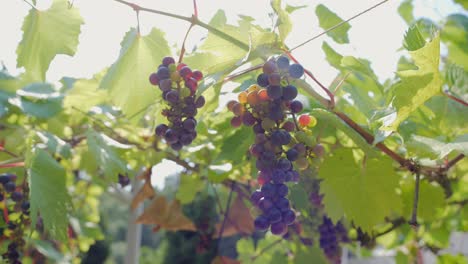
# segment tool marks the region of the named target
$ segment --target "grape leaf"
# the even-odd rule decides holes
[[[297,10],[302,9],[307,7],[307,5],[295,6],[294,6],[288,4],[285,9],[287,13],[288,12],[290,14]]]
[[[330,65],[339,70],[342,68],[341,63],[343,56],[334,50],[328,43],[324,41],[322,45],[322,50],[325,52],[326,58]]]
[[[423,48],[426,44],[426,42],[422,34],[417,25],[414,25],[409,28],[405,34],[403,45],[406,50],[410,51],[414,51]]]
[[[66,241],[67,237],[68,218],[67,213],[71,205],[66,186],[66,173],[64,168],[49,155],[46,151],[34,147],[26,160],[26,166],[28,167],[31,208],[32,227],[36,225],[38,211],[42,218],[46,230],[55,238],[64,242]]]
[[[301,185],[292,185],[290,188],[289,197],[295,209],[297,209],[301,211],[306,211],[310,209],[310,202],[307,193]]]
[[[75,109],[78,109],[83,112],[88,112],[92,107],[107,101],[108,95],[106,90],[98,89],[100,83],[106,72],[102,70],[102,72],[96,74],[90,79],[79,79],[74,81],[70,89],[67,90],[65,96],[63,104],[64,108],[69,112],[72,117],[72,121],[77,122],[83,119],[84,115]]]
[[[468,72],[461,67],[457,65],[453,64],[448,64],[445,73],[445,80],[449,88],[450,93],[451,93],[467,102],[468,100]]]
[[[37,81],[44,81],[46,72],[55,56],[59,54],[74,55],[79,41],[78,38],[81,26],[84,23],[77,8],[69,8],[67,0],[54,0],[52,5],[48,10],[42,11],[36,9],[32,9],[24,20],[22,29],[23,31],[23,37],[17,49],[18,58],[17,61],[17,67],[24,67],[28,75],[33,79]]]
[[[328,214],[334,221],[338,221],[344,215],[351,221],[365,230],[371,230],[374,225],[383,222],[384,218],[394,212],[399,212],[402,207],[401,200],[395,191],[398,186],[399,178],[394,171],[391,160],[385,157],[369,158],[365,161],[365,165],[362,167],[355,161],[352,150],[343,148],[335,151],[332,156],[327,157],[320,168],[319,175],[323,180],[321,184],[321,191],[324,195],[324,202],[325,208]]]
[[[183,173],[180,177],[180,181],[178,190],[177,191],[176,198],[180,201],[182,205],[192,202],[196,195],[201,189],[204,185],[204,182],[200,180],[201,179],[192,175],[183,175]]]
[[[308,263],[321,264],[325,264],[329,263],[323,253],[321,249],[316,246],[311,248],[303,246],[298,247],[296,254],[295,252],[294,260],[294,264],[304,264]]]
[[[412,0],[406,0],[402,2],[398,8],[398,12],[408,25],[412,23],[414,20],[413,9],[413,5]]]
[[[461,14],[454,14],[449,16],[448,16],[441,32],[441,36],[442,40],[446,43],[448,50],[449,54],[448,56],[450,61],[464,67],[463,68],[468,72],[468,16]]]
[[[454,2],[460,4],[464,9],[468,9],[468,1],[464,0],[454,0]]]
[[[172,231],[185,230],[190,231],[194,231],[197,229],[194,225],[183,213],[181,209],[180,203],[177,201],[169,201],[163,196],[157,195],[152,202],[138,218],[136,223],[147,224],[151,224],[156,225],[161,228]]]
[[[397,116],[391,125],[382,127],[385,130],[396,130],[402,121],[404,121],[411,113],[422,105],[429,99],[435,95],[440,94],[442,82],[439,72],[440,44],[440,37],[437,35],[422,48],[409,52],[418,69],[397,72],[398,77],[402,80],[394,86],[394,97],[393,104],[397,111]]]
[[[71,157],[71,146],[60,138],[55,135],[45,131],[38,131],[37,134],[38,136],[47,147],[49,151],[49,152],[54,153],[63,157],[67,159]]]
[[[445,203],[444,199],[445,197],[443,189],[441,187],[433,185],[425,181],[420,181],[420,188],[418,204],[418,213],[417,211],[418,218],[422,219],[425,221],[429,221],[437,219],[436,209],[443,208]],[[414,196],[414,180],[412,181],[407,181],[401,186],[403,202],[403,215],[408,218],[411,216],[412,212]]]
[[[343,21],[341,18],[322,4],[318,4],[316,8],[315,13],[319,20],[319,24],[322,29],[327,30]],[[349,43],[348,34],[348,30],[352,27],[347,22],[337,28],[328,32],[327,31],[327,35],[331,37],[335,42],[342,44]]]
[[[254,219],[253,219],[249,209],[244,203],[244,202],[239,194],[230,208],[227,220],[222,219],[225,222],[222,236],[231,236],[240,233],[243,235],[249,235],[253,233],[255,229],[254,226]],[[220,234],[219,233],[223,225],[222,221],[216,225],[216,234]]]
[[[431,153],[436,155],[436,157],[440,159],[445,157],[453,151],[458,151],[463,154],[468,155],[468,134],[463,135],[457,138],[452,142],[448,143],[439,141],[439,140],[417,135],[413,135],[410,142],[407,143],[409,147],[415,148],[419,150],[424,150]]]
[[[233,134],[229,136],[224,138],[223,143],[221,147],[221,152],[215,160],[218,161],[228,160],[236,164],[240,162],[245,159],[246,154],[253,139],[253,135],[248,127],[243,127],[243,128],[236,130]]]
[[[25,113],[29,115],[34,116],[41,118],[50,118],[54,116],[60,112],[62,108],[63,95],[56,91],[52,85],[47,83],[32,83],[21,89],[16,91],[17,97],[9,99],[9,103],[18,107]]]
[[[281,41],[283,41],[283,43],[290,32],[291,32],[292,28],[292,23],[288,13],[286,10],[282,9],[281,4],[281,0],[274,0],[270,2],[273,9],[277,15],[278,16],[276,25],[278,26],[279,33]]]
[[[148,79],[151,73],[155,71],[160,64],[163,57],[170,55],[170,49],[164,37],[164,33],[154,27],[148,36],[142,36],[138,34],[137,30],[132,28],[125,36],[121,44],[121,49],[119,57],[115,63],[111,66],[100,84],[100,88],[107,89],[110,98],[115,104],[121,108],[123,113],[128,117],[136,115],[143,109],[145,109],[156,101],[158,89],[151,85]]]
[[[88,130],[86,134],[88,147],[91,156],[95,161],[95,165],[99,167],[103,172],[108,181],[115,178],[119,174],[126,174],[127,170],[125,162],[118,156],[114,148],[119,145],[114,143],[116,142],[92,130]]]

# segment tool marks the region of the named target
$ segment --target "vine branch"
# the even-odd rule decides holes
[[[341,26],[362,15],[368,12],[389,1],[390,0],[384,0],[368,8],[349,18],[327,29],[315,36],[305,41],[290,49],[289,48],[289,52],[290,52],[305,45],[314,40]]]
[[[220,245],[222,243],[220,243],[225,227],[226,222],[228,218],[233,192],[235,185],[236,182],[234,180],[231,184],[231,186],[227,202],[226,209],[224,213],[224,217],[218,236],[218,240],[217,249],[219,255]]]
[[[448,92],[444,92],[443,94],[450,99],[461,104],[465,106],[468,106],[468,102],[466,102],[462,99],[455,96],[454,96]]]

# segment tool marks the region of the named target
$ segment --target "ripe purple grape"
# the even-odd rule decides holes
[[[288,69],[290,62],[288,58],[284,56],[280,56],[277,60],[277,64],[278,68],[283,70]]]
[[[266,217],[261,215],[262,216],[257,217],[254,221],[254,225],[257,230],[261,231],[265,231],[269,228],[270,224],[267,218]]]
[[[280,210],[274,207],[271,207],[267,212],[267,217],[270,223],[274,223],[278,222],[282,220],[282,214]]]
[[[277,235],[281,235],[285,234],[287,230],[287,226],[282,222],[276,222],[278,223],[273,223],[270,228],[272,234]]]
[[[292,100],[296,98],[298,94],[297,88],[296,87],[292,85],[289,85],[283,88],[283,90],[282,95],[284,100],[288,100],[286,101]]]
[[[158,80],[169,79],[170,77],[170,72],[168,68],[163,66],[159,68],[157,72],[157,77],[160,79]]]
[[[195,128],[197,124],[196,120],[193,118],[188,118],[184,120],[182,125],[184,129],[188,130],[192,130],[195,129]]]
[[[258,85],[260,85],[262,87],[267,87],[269,85],[268,76],[267,74],[263,73],[259,75],[258,74],[257,81]]]
[[[165,100],[171,103],[177,103],[179,99],[179,94],[176,90],[172,90],[168,92],[165,98]]]
[[[156,86],[157,85],[159,84],[159,80],[158,75],[157,73],[152,73],[149,78],[149,80],[151,84]]]
[[[199,96],[195,102],[196,109],[197,108],[202,108],[205,104],[205,100],[204,96]]]
[[[273,99],[277,99],[281,98],[282,94],[282,90],[281,86],[277,85],[269,85],[267,88],[267,92],[269,97]]]
[[[276,192],[278,196],[283,197],[287,195],[288,193],[288,187],[284,184],[277,184],[276,187]]]
[[[286,225],[290,225],[295,222],[296,216],[293,210],[287,210],[283,212],[282,216],[282,220]]]
[[[296,101],[292,101],[290,105],[290,108],[293,113],[298,113],[302,111],[303,107],[302,103],[300,101],[294,100]]]
[[[295,161],[299,156],[299,152],[296,149],[292,148],[290,149],[286,152],[287,158],[287,159],[291,161]]]
[[[167,131],[168,127],[168,126],[164,124],[161,124],[156,127],[155,132],[156,135],[161,137],[164,136],[166,131]]]
[[[162,64],[167,67],[168,66],[171,64],[175,64],[175,61],[173,57],[171,57],[167,56],[169,57],[164,57],[162,61]]]
[[[290,64],[288,71],[289,71],[289,75],[293,78],[297,79],[303,76],[304,72],[304,71],[303,67],[299,64],[292,64],[291,66]]]

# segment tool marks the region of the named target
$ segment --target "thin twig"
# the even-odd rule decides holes
[[[233,194],[234,187],[236,183],[234,180],[231,184],[231,186],[227,202],[226,208],[224,213],[224,217],[218,236],[218,240],[217,249],[219,255],[220,246],[223,232],[224,232],[226,221],[227,221],[230,209],[231,202]]]
[[[140,26],[139,11],[140,10],[135,10],[136,14],[137,22],[137,29],[138,35],[141,35]]]
[[[124,4],[131,7],[135,10],[138,10],[170,17],[189,22],[204,28],[221,38],[233,44],[246,51],[250,50],[249,49],[249,45],[233,37],[232,36],[201,21],[197,17],[193,16],[191,17],[179,15],[171,13],[153,9],[142,7],[136,4],[127,1],[121,0],[112,0]]]
[[[403,218],[399,218],[392,221],[391,222],[392,226],[387,229],[386,230],[376,234],[374,237],[379,237],[389,233],[394,230],[401,226],[402,225],[406,223],[405,219]]]
[[[330,102],[328,106],[331,109],[333,109],[335,105],[335,103],[334,94],[326,87],[320,82],[315,77],[311,72],[306,69],[304,69],[304,71],[314,82],[320,86],[323,91],[327,94],[330,99]],[[300,64],[298,60],[292,55],[290,51],[286,50],[283,51],[296,63]]]
[[[262,68],[263,67],[263,63],[261,64],[250,67],[246,69],[230,75],[224,78],[223,81],[223,82],[227,82],[232,80],[245,74],[249,72],[251,72]]]
[[[179,58],[178,63],[182,63],[183,58],[186,51],[185,44],[188,36],[190,32],[194,25],[192,22],[189,27],[186,33],[182,44],[181,51]]]
[[[33,4],[26,0],[24,0],[22,1],[26,3],[34,9],[37,10],[37,9]]]
[[[198,17],[198,11],[197,4],[196,0],[193,0],[194,12],[195,17],[199,18]]]
[[[16,154],[6,149],[2,146],[0,146],[0,152],[3,152],[15,158],[16,158],[20,157]]]
[[[353,16],[348,19],[337,24],[329,28],[317,35],[309,39],[290,49],[289,48],[289,52],[290,52],[296,49],[305,45],[310,42],[339,27],[364,14],[389,1],[390,0],[384,0],[368,8]]]
[[[445,169],[447,170],[454,166],[457,162],[461,161],[465,156],[464,154],[460,154],[454,158],[446,163]]]
[[[448,97],[448,98],[461,104],[465,106],[468,106],[468,102],[466,102],[462,99],[454,96],[447,92],[444,92],[443,94]]]
[[[417,219],[417,214],[419,198],[420,179],[420,172],[418,171],[416,171],[415,187],[413,203],[413,206],[411,218],[409,224],[413,226],[413,227],[417,227],[418,226]]]

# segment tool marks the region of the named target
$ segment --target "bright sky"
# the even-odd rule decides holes
[[[351,45],[336,45],[326,36],[318,39],[295,51],[294,55],[325,84],[330,84],[337,72],[325,61],[321,47],[323,40],[327,40],[336,50],[343,54],[361,57],[370,60],[373,68],[380,78],[392,77],[399,57],[396,53],[401,46],[403,36],[407,26],[397,13],[397,8],[401,1],[391,0],[389,2],[352,21],[349,33]],[[136,14],[128,7],[112,0],[74,0],[74,6],[78,7],[85,22],[83,26],[77,53],[74,57],[58,55],[52,63],[47,74],[47,80],[54,83],[64,76],[89,78],[95,73],[112,64],[118,56],[122,38],[129,28],[136,25]],[[294,46],[321,32],[314,11],[314,6],[319,3],[323,3],[342,18],[346,19],[379,2],[375,0],[325,0],[321,1],[293,0],[282,0],[291,5],[309,5],[313,6],[296,11],[292,16],[294,28],[286,42],[290,46]],[[21,28],[23,19],[31,8],[22,0],[0,0],[0,59],[12,74],[20,73],[22,69],[16,69],[16,47],[22,36]],[[235,23],[239,14],[256,17],[256,23],[266,26],[272,24],[268,14],[271,10],[268,0],[198,0],[199,18],[207,23],[219,8],[225,10],[230,23]],[[179,47],[188,26],[187,22],[143,12],[140,17],[142,35],[148,33],[152,27],[157,27],[165,32],[170,45]],[[440,22],[448,13],[463,12],[462,8],[448,0],[415,0],[415,17],[424,16]],[[192,0],[133,0],[133,2],[146,7],[188,16],[192,14]],[[196,28],[191,33],[188,40],[188,47],[195,45],[207,33],[204,29]],[[39,9],[45,9],[51,4],[52,0],[37,0]],[[174,172],[174,164],[168,164],[157,171]],[[156,183],[160,187],[164,181],[164,175],[158,175]]]

